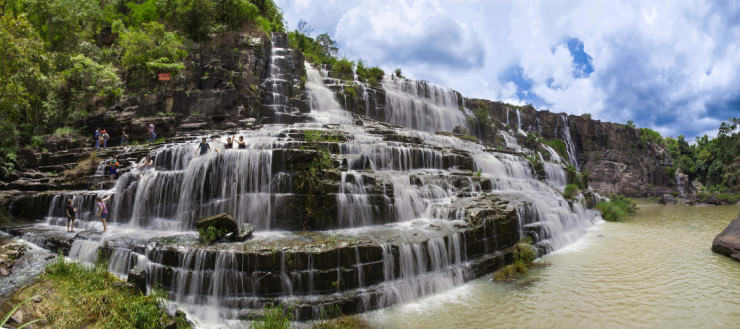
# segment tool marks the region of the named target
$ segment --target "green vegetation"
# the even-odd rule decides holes
[[[339,73],[352,74],[353,74],[354,70],[354,62],[350,61],[346,59],[343,58],[338,60],[332,65],[332,70],[333,70]]]
[[[554,149],[560,156],[565,162],[569,162],[569,158],[566,145],[564,141],[556,138],[551,140],[546,141],[542,141],[542,143],[548,145]]]
[[[513,263],[500,269],[494,273],[493,278],[495,281],[514,280],[519,278],[528,272],[537,256],[537,251],[532,244],[532,239],[528,237],[518,242],[513,248]]]
[[[101,263],[93,267],[87,267],[77,263],[65,261],[64,256],[60,256],[48,266],[38,282],[20,291],[17,297],[27,298],[37,294],[44,296],[41,302],[28,304],[21,308],[27,314],[41,313],[45,316],[37,323],[40,327],[61,328],[162,328],[171,320],[160,307],[166,293],[157,290],[151,295],[143,295],[135,291],[108,271],[106,264]],[[185,321],[177,321],[177,328],[190,328]]]
[[[197,230],[199,235],[200,241],[206,244],[211,244],[218,240],[225,235],[229,233],[227,229],[222,227],[220,228],[210,225],[204,228],[202,227]]]
[[[577,170],[574,166],[568,165],[565,169],[567,177],[567,182],[570,184],[574,184],[580,189],[584,190],[588,188],[588,181],[590,176],[590,172],[586,170],[579,172]]]
[[[568,200],[573,200],[579,193],[579,189],[578,185],[574,184],[569,184],[565,186],[563,193],[563,197]]]
[[[156,73],[165,72],[176,74],[185,68],[183,61],[192,42],[206,40],[226,31],[252,28],[266,32],[284,30],[281,12],[272,0],[140,0],[134,1],[90,0],[0,0],[0,111],[0,179],[6,177],[14,169],[15,153],[18,148],[33,146],[33,137],[56,132],[57,128],[72,127],[86,127],[90,117],[100,115],[100,109],[108,108],[121,98],[127,89],[134,92],[139,88],[149,90],[156,82]]]
[[[53,134],[57,136],[61,136],[72,135],[76,133],[75,129],[70,127],[60,127],[55,130]]]
[[[596,208],[601,211],[603,216],[604,220],[611,221],[619,221],[623,219],[628,216],[634,215],[636,211],[636,204],[630,199],[620,195],[615,195],[611,197],[609,201],[601,202],[597,203]]]
[[[264,318],[259,321],[255,321],[250,325],[250,329],[286,329],[290,328],[290,323],[292,320],[292,314],[283,307],[279,306],[273,307],[264,307]]]
[[[303,131],[305,141],[309,143],[328,142],[339,142],[340,140],[339,136],[334,133],[326,133],[325,131],[319,130],[308,129]]]
[[[88,158],[82,160],[73,168],[64,171],[63,173],[65,177],[74,178],[82,178],[92,173],[97,167],[101,159],[98,158],[96,153],[97,152],[93,151]]]
[[[711,139],[705,135],[696,139],[696,144],[689,144],[682,134],[675,139],[670,137],[663,138],[659,133],[647,128],[638,129],[640,140],[640,148],[649,143],[663,147],[667,150],[674,162],[674,166],[666,170],[666,174],[671,176],[678,170],[688,175],[691,180],[697,180],[705,186],[705,192],[724,193],[740,193],[740,128],[740,117],[730,119],[720,125],[717,137]]]
[[[394,71],[395,76],[398,78],[400,78],[405,79],[405,78],[402,74],[402,72],[400,68],[396,68]]]

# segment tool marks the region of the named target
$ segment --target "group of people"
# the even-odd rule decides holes
[[[106,130],[104,129],[97,128],[94,133],[95,147],[97,150],[101,147],[106,148],[110,136]],[[155,125],[151,123],[147,125],[147,132],[148,130],[147,139],[148,143],[155,143],[157,135],[155,131]],[[121,130],[121,136],[120,145],[128,145],[130,137],[128,130],[128,125],[124,125]]]
[[[238,140],[234,140],[234,136],[229,136],[223,144],[223,149],[233,149],[235,141],[238,149],[246,149],[247,147],[246,141],[245,141],[243,136],[239,136]],[[220,148],[218,147],[211,148],[210,144],[207,142],[207,138],[203,137],[201,141],[196,150],[201,156],[207,153],[212,150],[215,152],[220,152]],[[216,145],[222,144],[221,143],[218,136],[212,136],[212,142]]]
[[[97,215],[101,221],[103,225],[103,232],[107,232],[107,220],[109,216],[108,209],[106,203],[113,195],[109,195],[103,198],[99,196],[96,197]],[[67,232],[74,232],[74,224],[76,216],[78,209],[75,207],[73,198],[70,198],[67,203],[65,210],[65,214],[67,218]]]

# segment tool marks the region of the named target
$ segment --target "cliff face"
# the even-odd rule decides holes
[[[577,165],[580,170],[589,172],[589,187],[602,194],[622,194],[635,197],[654,196],[675,190],[675,179],[666,174],[666,168],[672,166],[672,159],[664,149],[654,144],[641,142],[636,129],[620,124],[593,120],[586,116],[578,116],[536,110],[531,106],[518,107],[498,102],[478,99],[468,99],[465,104],[470,108],[483,108],[493,119],[493,125],[486,127],[478,127],[479,136],[485,141],[494,142],[499,130],[507,125],[515,129],[520,128],[524,132],[536,134],[545,140],[559,139],[566,142],[568,132],[574,149]]]
[[[289,48],[285,35],[276,34],[271,37],[254,33],[227,33],[209,42],[195,45],[186,61],[186,69],[172,81],[160,83],[154,88],[127,91],[128,96],[114,106],[88,122],[87,130],[91,132],[98,127],[108,130],[111,137],[109,145],[118,145],[121,128],[127,125],[133,140],[143,141],[146,137],[146,125],[154,122],[159,136],[168,137],[194,132],[218,129],[235,129],[246,125],[277,122],[288,123],[305,121],[309,108],[305,87],[306,74],[302,53]],[[324,82],[336,95],[337,101],[345,110],[378,120],[398,124],[404,117],[393,104],[415,101],[398,97],[399,92],[414,94],[421,98],[435,99],[440,107],[460,110],[457,117],[444,117],[443,122],[409,122],[413,127],[450,131],[453,126],[466,126],[470,134],[490,145],[504,147],[502,131],[513,132],[520,145],[525,144],[526,133],[532,133],[544,140],[560,139],[567,143],[574,159],[571,163],[579,169],[590,173],[589,186],[601,194],[617,193],[632,196],[660,195],[675,190],[675,178],[665,175],[665,168],[673,164],[669,155],[657,145],[642,143],[635,129],[623,125],[592,120],[585,116],[575,116],[536,110],[530,106],[519,107],[480,99],[466,99],[456,91],[437,87],[422,81],[387,79],[373,86],[355,81],[351,75],[329,72]],[[89,153],[92,141],[81,139],[61,141],[51,136],[44,147],[51,152],[28,151],[19,153],[21,170],[12,177],[8,189],[26,189],[24,185],[34,186],[31,190],[54,189],[54,184],[31,184],[42,174],[26,175],[27,170],[53,171],[57,173],[70,168]],[[415,115],[421,118],[437,109],[421,107]],[[65,159],[57,159],[59,151],[70,153]],[[481,121],[480,114],[485,113],[489,118]]]

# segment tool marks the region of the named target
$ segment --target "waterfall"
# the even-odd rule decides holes
[[[457,126],[468,127],[468,122],[462,110],[462,99],[456,91],[436,86],[426,82],[387,77],[381,82],[386,94],[385,120],[391,123],[413,129],[431,132],[440,131],[450,131]]]
[[[337,221],[347,227],[354,227],[370,225],[374,222],[373,217],[373,210],[368,199],[367,192],[364,185],[362,175],[356,172],[352,172],[342,171],[341,177],[339,193],[336,194],[338,211],[337,216]]]
[[[493,179],[493,193],[508,193],[516,195],[520,198],[527,201],[527,216],[521,216],[520,220],[525,217],[529,221],[520,223],[524,230],[537,237],[537,243],[538,247],[547,251],[558,249],[574,241],[585,234],[587,228],[600,219],[597,213],[586,209],[579,203],[569,204],[560,193],[532,177],[528,162],[519,157],[501,154],[495,155],[487,153],[481,153],[474,156],[476,168],[482,171],[484,176]]]
[[[506,146],[506,147],[518,152],[521,152],[522,148],[521,147],[518,143],[515,137],[502,130],[499,131],[500,134],[504,139]]]
[[[287,37],[280,33],[273,33],[271,36],[271,49],[269,59],[268,74],[262,84],[265,91],[264,106],[272,110],[275,122],[283,122],[291,115],[295,112],[291,106],[289,97],[291,93],[292,85],[292,77],[291,68],[293,61],[293,54],[294,50],[289,47]]]
[[[561,117],[562,132],[563,140],[565,141],[566,147],[570,162],[576,169],[580,171],[580,167],[576,155],[576,150],[574,145],[572,141],[568,120],[566,114],[562,114]]]
[[[324,85],[322,73],[306,62],[304,65],[306,70],[307,78],[305,86],[310,100],[311,115],[316,121],[321,123],[344,124],[352,124],[352,117],[345,111],[336,99],[335,95],[329,88]]]

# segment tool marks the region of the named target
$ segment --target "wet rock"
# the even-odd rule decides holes
[[[676,204],[677,202],[675,198],[672,195],[668,194],[663,194],[659,202],[662,204]]]
[[[0,268],[0,276],[6,277],[10,274],[8,270],[4,268]]]
[[[145,270],[141,268],[137,267],[130,270],[128,274],[127,282],[131,284],[136,292],[138,292],[142,294],[146,294],[147,290],[147,281],[146,283],[147,274]]]
[[[239,232],[235,232],[230,235],[230,239],[233,241],[241,242],[245,241],[251,237],[254,231],[254,227],[250,224],[246,223],[248,224],[243,224],[240,229]]]
[[[740,215],[730,223],[720,234],[716,236],[712,243],[712,251],[728,256],[740,262]]]
[[[43,297],[39,295],[37,295],[33,297],[32,300],[35,303],[40,303],[43,299]]]
[[[214,227],[220,236],[214,237],[216,241],[217,240],[230,233],[238,233],[238,225],[232,216],[226,213],[222,213],[203,218],[195,222],[196,229],[200,231],[208,229],[210,227]]]

